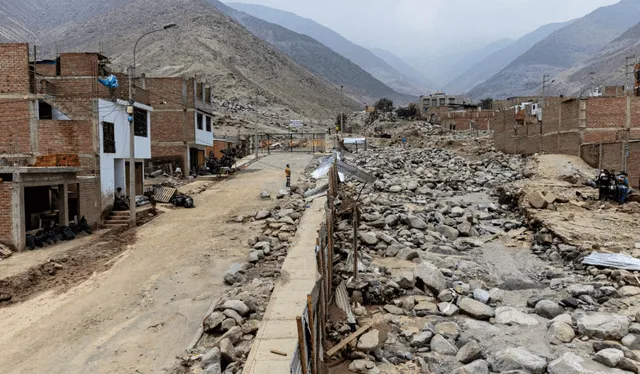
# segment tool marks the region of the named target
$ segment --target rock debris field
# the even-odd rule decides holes
[[[371,328],[331,359],[329,373],[432,373],[479,374],[490,373],[533,374],[640,373],[640,322],[640,314],[636,315],[640,291],[636,275],[628,271],[585,266],[581,262],[592,250],[583,246],[565,243],[539,221],[527,219],[525,212],[533,208],[513,184],[524,185],[535,176],[528,160],[520,156],[505,155],[486,145],[488,139],[478,139],[462,132],[446,138],[461,146],[455,150],[439,148],[435,136],[419,148],[387,147],[360,151],[349,160],[379,178],[372,186],[348,181],[341,185],[336,207],[339,214],[336,232],[336,276],[334,286],[345,283],[357,324],[350,326],[344,312],[332,313],[327,350],[360,327],[370,324]],[[352,209],[353,197],[359,195],[359,277],[354,279],[351,253],[353,249]],[[568,202],[543,193],[540,198],[550,200],[540,204],[541,209]]]

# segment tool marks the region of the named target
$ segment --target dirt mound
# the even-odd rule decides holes
[[[43,291],[53,289],[60,293],[89,278],[94,272],[107,270],[113,263],[110,259],[124,251],[128,245],[135,243],[135,231],[113,230],[103,236],[99,242],[91,242],[72,251],[53,258],[47,262],[34,267],[23,273],[0,280],[0,308],[26,300],[34,295]]]
[[[590,166],[579,157],[575,156],[556,154],[551,154],[547,155],[538,155],[532,158],[532,162],[534,163],[537,176],[544,179],[550,179],[568,181],[578,179],[584,180],[593,179],[596,174],[596,170]]]

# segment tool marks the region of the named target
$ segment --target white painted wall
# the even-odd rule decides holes
[[[117,187],[121,187],[126,191],[125,161],[128,160],[130,154],[129,139],[130,130],[129,127],[129,116],[126,112],[126,102],[121,100],[115,103],[110,101],[99,99],[99,120],[100,150],[100,179],[103,205],[103,209],[107,206],[113,204],[114,194]],[[134,140],[135,144],[135,156],[136,160],[151,159],[150,118],[151,107],[136,103],[135,106],[148,111],[147,116],[147,137],[142,137],[136,136]],[[102,122],[109,122],[114,123],[115,153],[105,153],[103,145],[104,136]]]
[[[208,115],[203,113],[203,126],[203,130],[199,130],[197,126],[197,110],[194,114],[194,123],[195,135],[196,139],[195,140],[196,144],[204,146],[212,147],[214,135],[213,134],[213,117],[212,120],[212,127],[210,132],[206,131],[206,118]]]

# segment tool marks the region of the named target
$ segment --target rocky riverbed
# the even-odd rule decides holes
[[[372,186],[348,181],[342,185],[336,211],[341,212],[336,235],[339,261],[334,286],[345,281],[357,325],[352,327],[339,314],[330,321],[330,345],[336,344],[357,328],[369,324],[373,327],[333,358],[334,372],[379,373],[452,373],[460,374],[505,373],[638,373],[640,369],[640,324],[636,323],[636,307],[640,293],[636,275],[629,271],[584,266],[580,261],[594,248],[580,245],[579,238],[568,244],[542,221],[530,215],[532,210],[552,209],[570,201],[540,192],[540,199],[549,199],[537,209],[523,196],[522,187],[535,177],[526,158],[500,154],[489,146],[476,147],[473,153],[436,146],[434,139],[429,139],[430,147],[385,147],[357,153],[351,161],[379,178]],[[353,279],[352,250],[352,210],[348,206],[359,193],[359,277]],[[462,133],[448,138],[445,143],[477,142],[471,135]]]

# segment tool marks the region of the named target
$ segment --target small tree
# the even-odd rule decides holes
[[[416,117],[418,113],[417,106],[413,103],[408,106],[404,108],[400,108],[396,110],[396,112],[399,118],[408,119],[412,119]]]
[[[344,114],[338,114],[335,122],[335,126],[340,127],[342,123],[347,124],[347,115],[343,113]],[[341,118],[342,116],[342,120],[341,122]],[[341,131],[342,131],[341,127],[340,130]]]
[[[388,113],[393,111],[393,101],[389,99],[385,98],[383,98],[376,102],[374,106],[376,110],[384,113]]]

